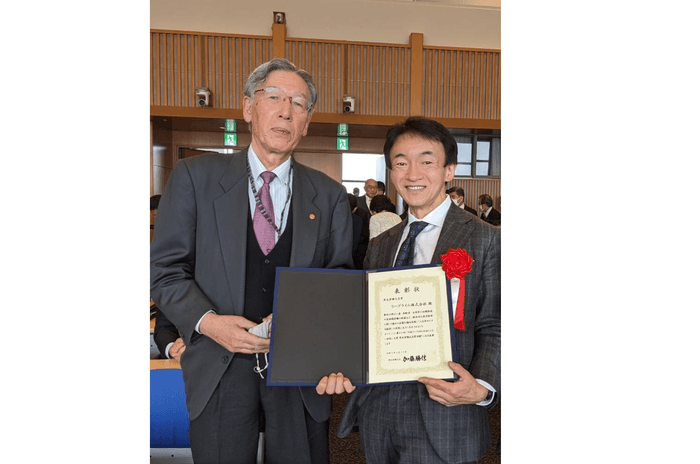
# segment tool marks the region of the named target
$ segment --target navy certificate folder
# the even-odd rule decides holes
[[[369,338],[368,274],[372,273],[401,270],[397,268],[366,271],[358,270],[298,268],[277,267],[276,278],[267,384],[282,386],[302,385],[315,386],[323,376],[340,372],[356,385],[383,383],[392,383],[405,380],[370,381]],[[448,280],[442,276],[440,291],[445,291],[449,316],[449,326],[444,343],[449,356],[454,360],[454,333]],[[414,353],[402,354],[404,360],[412,359]],[[447,369],[450,375],[443,374],[441,378],[453,379],[454,375]],[[410,267],[414,271],[422,267],[438,267],[433,265]]]

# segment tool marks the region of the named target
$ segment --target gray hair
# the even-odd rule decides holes
[[[317,98],[317,92],[311,76],[307,71],[298,68],[291,62],[283,58],[275,58],[257,67],[250,75],[244,87],[244,95],[249,97],[252,101],[254,98],[254,91],[258,85],[265,82],[270,73],[277,71],[285,71],[294,72],[303,79],[307,86],[309,91],[311,103],[310,112],[315,106]]]

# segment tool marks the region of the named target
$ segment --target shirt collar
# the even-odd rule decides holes
[[[259,159],[253,149],[252,144],[248,148],[248,158],[253,179],[257,180],[260,176],[261,173],[267,171],[265,167]],[[291,161],[291,156],[288,159],[272,171],[283,184],[288,184],[288,178],[290,173]]]
[[[436,208],[428,214],[422,219],[418,219],[410,213],[410,209],[409,207],[408,220],[408,226],[410,226],[413,222],[417,221],[421,221],[426,222],[430,225],[433,225],[441,228],[443,225],[448,211],[452,202],[450,197],[446,196],[445,200]]]

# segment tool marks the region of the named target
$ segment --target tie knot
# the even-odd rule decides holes
[[[423,221],[416,221],[411,224],[409,232],[409,236],[415,238],[424,228],[428,226],[428,223]]]
[[[268,184],[274,179],[275,175],[274,173],[269,171],[264,171],[266,172],[263,172],[259,175],[262,177],[265,184]]]

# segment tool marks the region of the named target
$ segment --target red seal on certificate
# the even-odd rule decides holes
[[[448,279],[458,278],[460,279],[458,300],[456,304],[455,319],[454,323],[456,328],[462,330],[466,330],[464,319],[465,281],[465,275],[471,271],[474,260],[464,249],[451,249],[445,254],[441,255],[442,267],[446,274]]]

